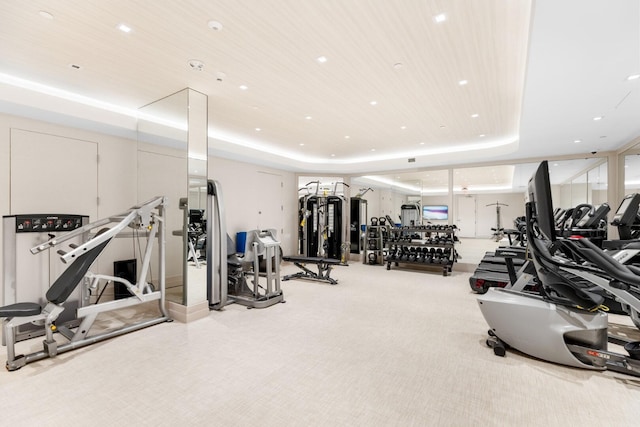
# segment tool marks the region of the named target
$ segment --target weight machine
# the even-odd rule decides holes
[[[501,207],[504,206],[509,206],[509,205],[497,202],[492,204],[488,204],[485,206],[496,206],[496,227],[490,229],[495,232],[493,233],[492,238],[498,243],[504,236],[505,231],[501,224]]]
[[[417,203],[409,203],[401,205],[401,225],[404,227],[414,227],[422,224],[422,215],[421,211],[420,204],[416,202]]]
[[[219,310],[230,303],[237,303],[252,308],[265,308],[284,301],[283,293],[280,287],[280,243],[276,239],[276,230],[254,230],[247,232],[244,256],[240,257],[236,256],[233,242],[227,233],[221,186],[217,181],[209,180],[207,187],[207,210],[210,214],[207,229],[207,241],[212,243],[207,244],[207,290],[209,305],[211,309]],[[262,260],[266,266],[265,271],[262,275],[260,266]],[[264,286],[260,280],[263,275],[266,279]],[[251,281],[252,287],[247,282],[248,277]]]
[[[69,265],[53,283],[46,293],[44,308],[39,302],[18,302],[0,307],[0,316],[3,320],[3,343],[7,348],[7,369],[11,371],[18,369],[26,364],[127,333],[171,320],[165,311],[165,221],[166,198],[157,197],[139,205],[135,206],[124,212],[77,228],[65,234],[54,237],[29,249],[33,255],[58,247],[63,243],[68,242],[68,248],[58,250],[57,254],[62,262]],[[112,239],[118,237],[132,237],[136,240],[146,236],[146,245],[142,257],[142,268],[135,284],[123,278],[91,273],[89,269]],[[66,308],[65,304],[79,285],[83,287],[82,294],[98,291],[101,282],[105,282],[104,287],[116,282],[123,284],[131,295],[126,298],[78,307],[75,316],[81,322],[76,330],[71,326],[57,322]],[[91,336],[89,332],[99,314],[152,301],[158,301],[159,315],[154,318]],[[25,355],[15,355],[15,343],[19,338],[18,329],[27,323],[43,327],[43,350]],[[151,269],[151,259],[156,237],[157,238],[158,266],[157,290],[147,279]],[[81,244],[69,242],[81,236],[92,237]],[[63,336],[69,342],[59,343],[55,336]]]
[[[373,191],[373,188],[361,188],[357,195],[351,198],[350,203],[350,228],[349,232],[350,240],[350,253],[359,254],[364,250],[363,245],[364,243],[363,234],[366,230],[367,220],[367,200],[362,198],[368,191]]]
[[[331,195],[325,190],[323,195],[319,194],[320,181],[312,181],[299,190],[307,190],[308,193],[299,198],[299,253],[306,257],[313,257],[337,259],[343,264],[347,264],[347,255],[351,244],[345,241],[346,210],[343,209],[343,204],[347,200],[342,196],[337,195],[337,188],[338,184],[349,187],[345,182],[335,182]],[[308,187],[313,184],[317,187],[312,195]]]

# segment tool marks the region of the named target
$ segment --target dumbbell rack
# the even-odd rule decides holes
[[[387,253],[386,262],[388,271],[393,263],[397,267],[401,265],[423,266],[429,269],[437,269],[442,271],[444,277],[451,273],[453,264],[457,261],[458,256],[454,244],[459,241],[455,235],[456,227],[452,225],[423,225],[412,227],[404,227],[399,229],[391,230],[389,238],[386,243]]]
[[[383,254],[384,248],[384,234],[386,231],[386,227],[377,225],[368,225],[366,229],[364,248],[364,256],[363,263],[371,265],[384,264],[384,258]]]

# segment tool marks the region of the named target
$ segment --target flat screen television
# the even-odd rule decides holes
[[[555,241],[555,224],[553,212],[551,189],[548,166],[547,161],[543,161],[530,179],[528,185],[529,201],[533,203],[535,207],[535,215],[539,230],[548,241]]]
[[[422,209],[423,209],[422,215],[424,220],[448,220],[448,205],[424,205]]]

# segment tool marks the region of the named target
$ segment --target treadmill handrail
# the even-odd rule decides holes
[[[558,267],[571,268],[601,275],[607,275],[621,282],[631,285],[640,289],[640,276],[626,266],[620,263],[613,258],[586,238],[579,236],[567,238],[558,238],[554,244],[563,246],[574,254],[591,263],[593,265],[586,265],[580,264],[568,258],[560,260],[553,256],[552,252],[545,247],[544,240],[532,233],[534,235],[528,236],[534,256],[538,256],[548,263]],[[531,221],[536,222],[534,217]],[[528,228],[527,231],[533,231]]]
[[[564,243],[571,242],[577,250],[576,252],[585,259],[598,267],[615,279],[621,282],[640,288],[640,276],[636,274],[625,265],[617,261],[612,257],[586,238],[578,237],[571,237]]]

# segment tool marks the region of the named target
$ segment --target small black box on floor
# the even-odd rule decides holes
[[[114,276],[127,280],[132,284],[135,284],[137,280],[137,263],[136,259],[126,260],[114,261]],[[118,282],[114,282],[114,300],[131,297],[132,295],[124,284]]]

